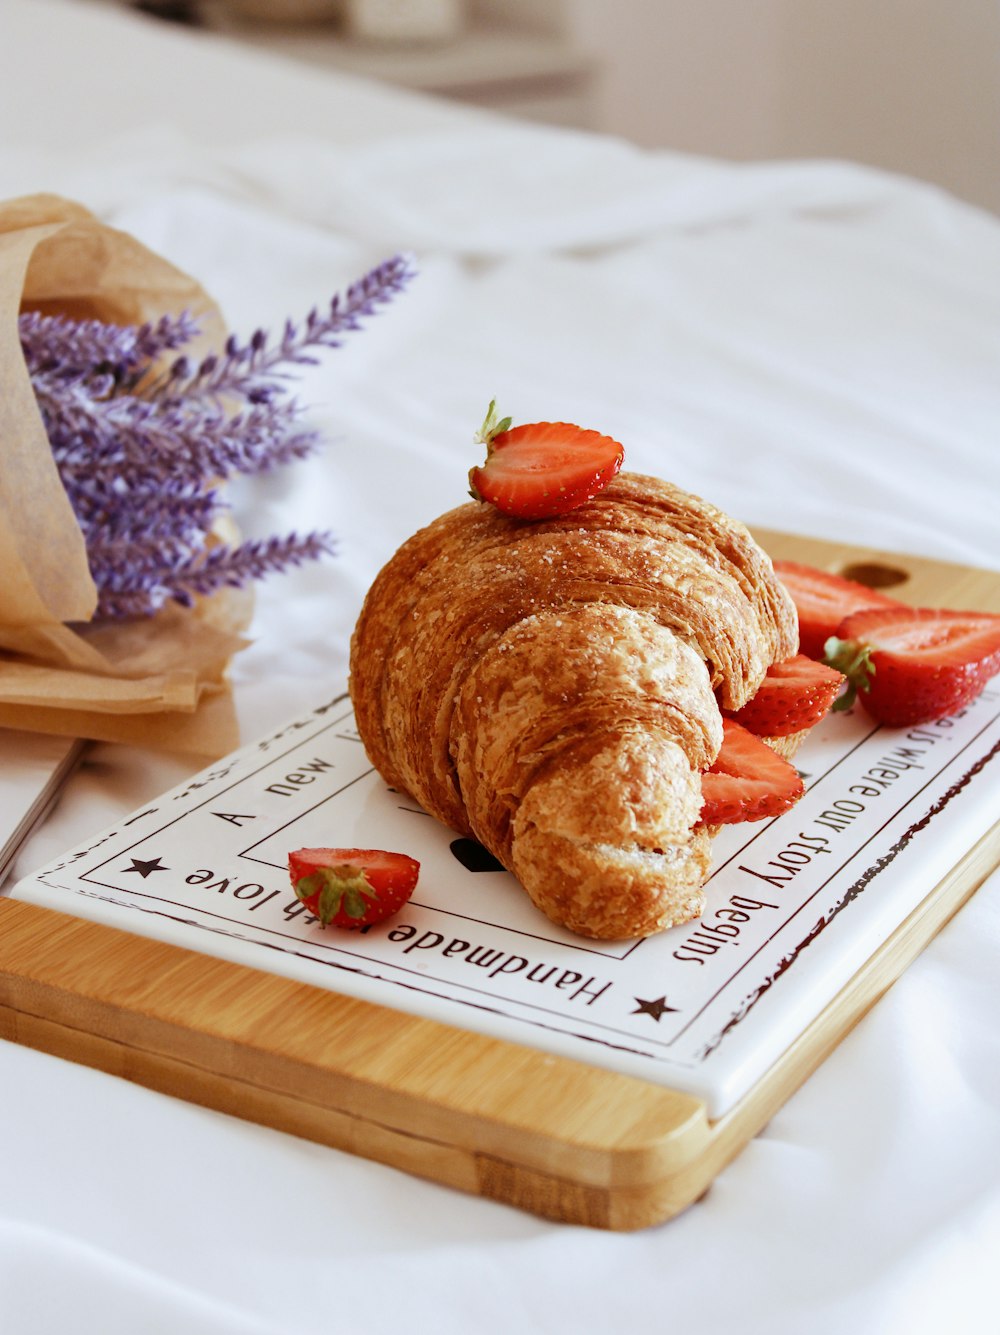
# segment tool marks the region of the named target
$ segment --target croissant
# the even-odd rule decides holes
[[[720,707],[736,711],[754,694],[770,665],[796,653],[798,624],[793,604],[747,529],[714,506],[659,479],[623,472],[593,500],[563,516],[539,521],[512,520],[485,503],[470,502],[445,514],[408,540],[374,579],[352,637],[350,687],[359,732],[373,765],[390,785],[405,792],[446,825],[481,842],[517,879],[547,917],[584,936],[614,940],[645,936],[701,915],[711,854],[711,833],[700,824],[701,772],[713,763],[723,740]]]

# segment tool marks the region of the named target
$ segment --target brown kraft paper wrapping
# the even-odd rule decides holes
[[[0,726],[175,749],[215,758],[238,744],[235,713],[225,675],[230,656],[245,645],[253,601],[248,591],[225,590],[186,609],[171,603],[146,621],[91,624],[97,595],[89,573],[83,537],[59,478],[20,346],[17,315],[28,310],[135,325],[187,310],[196,317],[209,342],[220,345],[226,332],[218,309],[199,284],[128,235],[105,225],[80,205],[48,194],[0,202],[0,455]]]

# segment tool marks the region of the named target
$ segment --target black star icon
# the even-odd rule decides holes
[[[635,998],[638,1004],[633,1014],[645,1014],[650,1016],[658,1023],[663,1013],[675,1013],[678,1009],[667,1004],[666,997],[664,996],[653,1000],[644,1000]]]
[[[146,861],[131,858],[132,865],[124,869],[125,872],[138,872],[145,880],[152,872],[170,869],[163,865],[159,857],[150,860]]]

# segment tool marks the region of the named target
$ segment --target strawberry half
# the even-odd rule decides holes
[[[792,658],[771,665],[756,693],[741,709],[727,715],[752,733],[762,737],[784,737],[814,726],[827,714],[846,679],[841,672],[800,654]]]
[[[779,815],[793,806],[805,792],[802,779],[794,767],[759,739],[731,719],[723,719],[724,733],[722,747],[712,767],[701,775],[703,804],[699,820],[701,824],[716,825],[758,820]]]
[[[825,571],[792,561],[773,561],[774,569],[795,603],[799,622],[799,653],[818,660],[823,659],[826,640],[837,633],[841,623],[846,617],[864,609],[875,607],[902,607],[897,600],[866,586]]]
[[[378,850],[307,848],[289,853],[289,870],[295,895],[323,925],[356,930],[383,920],[399,910],[412,894],[418,879],[419,863],[406,855]]]
[[[1000,671],[1000,615],[936,609],[899,607],[864,610],[846,618],[828,645],[827,662],[847,675],[852,688],[841,707],[852,704],[856,692],[866,712],[879,722],[893,726],[908,726],[931,721],[952,714],[976,698],[990,679]]]
[[[542,422],[510,428],[510,417],[497,421],[493,401],[476,439],[487,445],[486,463],[469,471],[469,483],[473,498],[493,505],[504,514],[520,519],[543,519],[567,513],[594,497],[620,470],[624,456],[623,447],[608,436],[567,423]]]

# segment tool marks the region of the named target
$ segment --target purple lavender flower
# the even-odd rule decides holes
[[[171,598],[185,605],[226,585],[240,585],[333,552],[331,535],[318,533],[206,548],[206,539],[226,506],[218,485],[235,473],[258,474],[313,453],[318,434],[301,426],[302,409],[294,400],[282,400],[290,367],[315,362],[314,350],[336,347],[405,287],[415,273],[408,256],[397,256],[380,265],[331,301],[326,315],[313,310],[299,326],[286,321],[280,342],[272,348],[266,333],[258,329],[244,346],[232,335],[221,352],[207,356],[194,366],[183,353],[161,373],[154,370],[165,354],[184,348],[199,331],[187,313],[135,327],[28,312],[18,319],[21,345],[59,473],[85,538],[91,571],[99,592],[97,618],[149,617]]]
[[[67,491],[88,545],[121,540],[127,541],[139,538],[168,541],[174,536],[186,541],[207,535],[220,514],[228,508],[219,491],[181,480],[172,479],[152,486],[110,484],[106,481],[77,480]]]
[[[275,573],[334,552],[333,540],[329,534],[313,532],[300,539],[294,532],[286,536],[245,542],[234,548],[219,546],[212,549],[201,559],[190,561],[183,567],[173,571],[170,580],[174,598],[182,599],[185,592],[206,594],[223,585],[240,588],[250,579],[261,579],[271,573]]]
[[[190,607],[196,595],[209,595],[224,586],[243,587],[249,579],[258,580],[334,551],[329,534],[313,533],[301,538],[293,533],[285,537],[246,542],[234,548],[219,545],[207,552],[174,541],[159,550],[139,542],[106,545],[97,551],[95,582],[99,589],[98,617],[109,619],[151,615],[171,599]]]
[[[307,349],[339,347],[344,334],[360,330],[362,318],[371,317],[409,282],[415,273],[410,256],[399,255],[379,265],[347,290],[343,297],[335,295],[325,316],[313,309],[300,326],[287,320],[279,345],[270,348],[267,333],[258,329],[244,346],[233,335],[227,341],[223,355],[210,354],[193,372],[187,358],[181,356],[150,390],[151,397],[172,401],[178,398],[240,396],[253,403],[267,403],[281,388],[287,373],[278,373],[277,367],[315,363],[317,359]]]
[[[40,373],[65,381],[110,374],[115,384],[125,384],[140,368],[144,370],[161,355],[184,346],[198,333],[197,324],[189,314],[162,317],[159,321],[138,326],[120,326],[95,320],[79,321],[60,315],[45,316],[37,312],[25,312],[19,316],[19,336],[26,363],[33,378]]]
[[[313,453],[318,440],[316,432],[294,430],[302,411],[296,402],[253,404],[244,412],[230,415],[214,402],[156,401],[126,395],[94,400],[80,381],[63,387],[42,372],[34,379],[36,394],[57,463],[64,478],[79,472],[94,475],[109,471],[118,476],[179,473],[196,478],[261,472]]]

